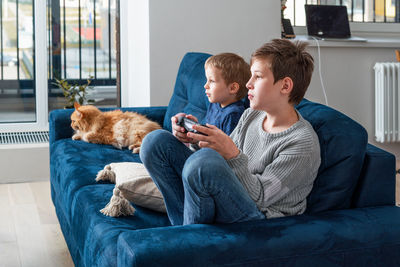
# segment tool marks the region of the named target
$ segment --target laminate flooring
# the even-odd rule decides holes
[[[0,267],[26,267],[30,266],[35,267],[65,267],[74,266],[59,225],[51,199],[50,192],[50,183],[46,181],[44,182],[5,184],[0,184]]]

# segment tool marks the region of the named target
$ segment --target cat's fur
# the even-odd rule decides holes
[[[143,115],[133,112],[123,112],[118,110],[103,112],[94,106],[89,105],[81,106],[77,103],[74,104],[75,110],[71,116],[71,127],[74,129],[75,133],[72,137],[73,140],[81,140],[92,143],[105,144],[109,144],[120,149],[124,147],[127,147],[133,151],[133,153],[139,153],[141,144],[144,137],[150,132],[157,129],[161,129],[159,124],[150,120]]]

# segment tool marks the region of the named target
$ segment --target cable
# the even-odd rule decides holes
[[[318,50],[318,64],[320,80],[323,92],[325,99],[326,106],[329,106],[326,92],[321,72],[321,59],[320,46],[318,40],[318,39],[313,36],[309,36],[312,38],[316,41],[317,46]]]

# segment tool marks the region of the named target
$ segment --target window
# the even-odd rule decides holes
[[[61,91],[54,83],[56,78],[66,80],[70,83],[75,84],[82,84],[87,83],[87,79],[91,79],[94,90],[89,92],[90,94],[89,98],[95,100],[96,106],[118,106],[116,86],[117,71],[116,40],[116,20],[118,0],[49,0],[50,4],[48,8],[48,29],[49,35],[48,40],[49,56],[48,54],[49,68],[49,106],[50,110],[63,107],[64,101]]]
[[[117,47],[119,43],[116,30],[119,17],[119,0],[0,0],[0,132],[15,131],[47,130],[48,124],[48,111],[64,107],[64,98],[61,91],[53,84],[55,77],[65,79],[71,83],[86,83],[86,78],[93,77],[92,83],[94,87],[89,98],[94,99],[97,106],[119,106],[119,99],[116,84],[118,79],[117,70]]]
[[[0,98],[0,122],[4,123],[17,122],[31,122],[36,120],[36,102],[35,63],[34,55],[35,51],[34,36],[34,5],[33,0],[28,1],[8,0],[2,0],[0,3]]]
[[[359,22],[382,23],[400,23],[400,0],[287,0],[286,7],[284,14],[285,18],[289,18],[294,26],[305,26],[305,18],[304,5],[307,4],[330,5],[345,5],[347,8],[350,22]]]

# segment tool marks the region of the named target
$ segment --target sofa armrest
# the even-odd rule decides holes
[[[363,207],[389,205],[395,205],[396,171],[396,161],[394,155],[373,145],[368,144],[363,166],[356,189],[353,195],[352,207]]]
[[[54,110],[50,112],[49,117],[49,140],[50,144],[51,144],[60,139],[71,138],[73,133],[73,131],[70,124],[71,124],[70,116],[74,110],[72,109],[57,109],[59,110]]]
[[[368,259],[372,252],[381,252],[374,260],[381,261],[382,266],[392,266],[383,264],[389,260],[400,260],[400,254],[395,250],[400,247],[400,228],[398,224],[400,217],[400,208],[395,206],[384,206],[356,209],[338,210],[321,213],[317,215],[304,215],[223,225],[207,225],[203,224],[157,228],[129,231],[124,232],[119,235],[117,249],[118,266],[257,266],[310,266],[315,261],[337,266],[364,266],[363,260]],[[384,250],[396,251],[396,259],[387,259],[388,252]]]
[[[70,125],[70,117],[74,109],[58,109],[50,112],[49,119],[49,132],[50,144],[51,144],[60,139],[71,138],[73,133],[73,131]],[[148,118],[159,123],[162,126],[167,107],[127,107],[123,108],[99,108],[103,111],[108,111],[118,109],[125,112],[126,111],[136,112],[144,115]]]

